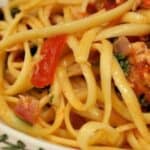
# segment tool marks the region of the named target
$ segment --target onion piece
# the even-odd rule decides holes
[[[129,55],[130,53],[130,49],[131,45],[128,39],[127,38],[122,36],[123,37],[119,37],[114,43],[114,49],[115,53],[120,53],[124,55],[125,56]]]

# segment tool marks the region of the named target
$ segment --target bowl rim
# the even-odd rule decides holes
[[[48,142],[45,140],[34,137],[31,136],[23,132],[17,130],[13,128],[12,128],[6,124],[0,121],[0,133],[1,135],[5,134],[10,136],[10,141],[12,138],[13,142],[15,140],[20,140],[24,142],[33,148],[32,149],[32,150],[35,149],[37,149],[37,147],[43,148],[45,150],[51,150],[49,149],[54,150],[75,150],[75,148],[70,148],[63,146]]]

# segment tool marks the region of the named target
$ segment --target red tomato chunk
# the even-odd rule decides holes
[[[31,80],[32,83],[35,87],[42,88],[51,84],[52,84],[54,77],[57,65],[58,65],[59,61],[65,45],[66,41],[66,35],[58,35],[60,36],[51,37],[53,38],[48,38],[44,43],[42,47],[41,52],[42,59],[36,64],[34,69],[33,72]]]
[[[17,116],[23,120],[31,124],[35,124],[36,123],[38,119],[40,114],[39,101],[31,98],[29,97],[25,98],[25,96],[22,100],[21,98],[15,107],[14,110],[14,111]]]

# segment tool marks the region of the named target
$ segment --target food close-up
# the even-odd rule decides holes
[[[49,144],[56,145],[76,150],[149,150],[150,148],[150,43],[150,0],[29,0],[9,0],[2,3],[0,0],[0,103],[0,122],[20,132],[30,136],[38,140],[42,140]],[[12,150],[21,150],[16,148]]]

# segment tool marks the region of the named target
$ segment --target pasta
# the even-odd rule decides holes
[[[10,0],[7,5],[0,8],[0,119],[13,128],[19,130],[37,138],[41,138],[53,143],[83,150],[99,150],[104,149],[108,150],[139,149],[150,149],[150,134],[149,130],[150,118],[150,23],[150,0],[104,0],[100,1],[96,0],[31,0],[27,4],[25,0]]]

